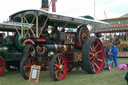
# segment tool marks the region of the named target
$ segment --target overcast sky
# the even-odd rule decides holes
[[[78,16],[89,15],[94,16],[94,0],[57,0],[57,4],[56,2],[57,7],[56,10],[57,8],[57,13],[70,16]],[[104,10],[107,16],[107,18],[112,18],[119,17],[127,13],[128,13],[128,0],[95,0],[95,18],[98,20],[104,19],[106,18],[104,14]],[[16,12],[26,9],[39,9],[41,6],[41,0],[1,0],[0,3],[0,22],[5,21],[8,19],[9,15],[10,15]]]

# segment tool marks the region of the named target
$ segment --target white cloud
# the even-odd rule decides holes
[[[97,3],[96,6],[96,13],[98,13],[97,16],[99,19],[100,17],[98,16],[102,14],[100,13],[104,14],[104,10],[105,11],[108,18],[114,18],[119,17],[128,12],[127,8],[128,9],[127,3],[128,5],[128,0],[108,0],[111,2],[101,3]]]
[[[57,13],[64,14],[62,15],[74,16],[78,16],[89,15],[94,16],[94,0],[57,0]],[[128,8],[127,3],[128,5],[128,0],[95,0],[96,4],[95,2],[95,13],[96,19],[103,19],[105,18],[104,11],[105,11],[108,18],[119,17],[128,12]],[[31,8],[37,9],[41,7],[41,0],[1,0],[0,3],[0,12],[1,10],[0,17],[0,21],[7,20],[8,16],[18,11],[26,9],[33,9]]]
[[[0,12],[1,10],[0,15],[0,22],[1,22],[8,19],[9,16],[14,13],[25,9],[39,8],[41,7],[41,0],[37,0],[39,1],[35,0],[31,1],[33,0],[1,0],[0,3]]]

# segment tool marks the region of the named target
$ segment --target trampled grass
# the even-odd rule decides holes
[[[62,81],[57,82],[52,80],[52,78],[50,76],[50,72],[48,71],[41,71],[40,78],[38,83],[31,83],[28,81],[23,79],[21,76],[20,72],[12,71],[14,72],[5,72],[3,76],[0,77],[0,85],[126,85],[126,82],[124,78],[125,75],[128,70],[119,70],[115,67],[113,67],[111,71],[102,71],[101,73],[97,74],[88,74],[85,72],[81,70],[82,71],[78,71],[74,70],[73,71],[68,73],[65,79]],[[128,58],[118,58],[118,63],[121,64],[125,64],[127,63],[128,65]]]

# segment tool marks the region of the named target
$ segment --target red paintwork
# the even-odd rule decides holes
[[[35,43],[33,40],[29,39],[25,40],[23,43],[23,45],[30,44],[34,45]]]
[[[46,42],[46,39],[37,39],[37,42]]]
[[[80,43],[78,42],[74,44],[78,47],[82,47]]]
[[[5,68],[5,64],[4,60],[0,57],[0,66],[1,64],[0,69],[0,77],[4,72]]]
[[[46,51],[46,47],[44,45],[40,44],[38,45],[36,45],[42,47],[43,49],[44,50],[40,52],[39,50],[40,49],[36,47],[37,53],[43,55]]]
[[[72,63],[73,59],[73,52],[67,52],[63,55],[65,56],[67,61],[69,62],[70,60]]]

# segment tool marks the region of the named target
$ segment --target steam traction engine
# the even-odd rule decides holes
[[[22,38],[20,38],[19,34],[21,33],[22,33],[21,30],[21,24],[16,24],[12,23],[14,24],[8,23],[0,23],[0,33],[1,31],[0,36],[0,76],[4,73],[5,69],[9,71],[15,70],[19,69],[20,65],[20,61],[22,57],[22,51],[24,47],[22,43],[22,41],[23,43]],[[25,28],[27,27],[25,26],[24,26]],[[20,33],[18,34],[19,31]]]
[[[23,43],[25,46],[23,53],[23,57],[20,64],[20,70],[22,75],[24,79],[28,79],[29,77],[30,69],[32,65],[40,65],[42,70],[50,69],[50,74],[54,81],[55,80],[62,80],[66,77],[67,71],[71,71],[72,69],[76,67],[81,66],[83,70],[88,72],[89,73],[96,74],[100,72],[101,72],[104,62],[104,50],[102,44],[100,40],[96,38],[89,38],[89,32],[87,26],[87,24],[97,25],[105,23],[90,20],[86,19],[69,17],[68,16],[64,16],[47,12],[43,10],[25,10],[16,13],[10,16],[10,20],[14,22],[21,22],[23,30],[22,38],[23,36],[27,34],[27,35],[31,35],[25,39]],[[29,28],[28,30],[24,30],[24,23],[25,23],[29,24]],[[73,32],[69,32],[69,29],[73,30],[71,31]]]

